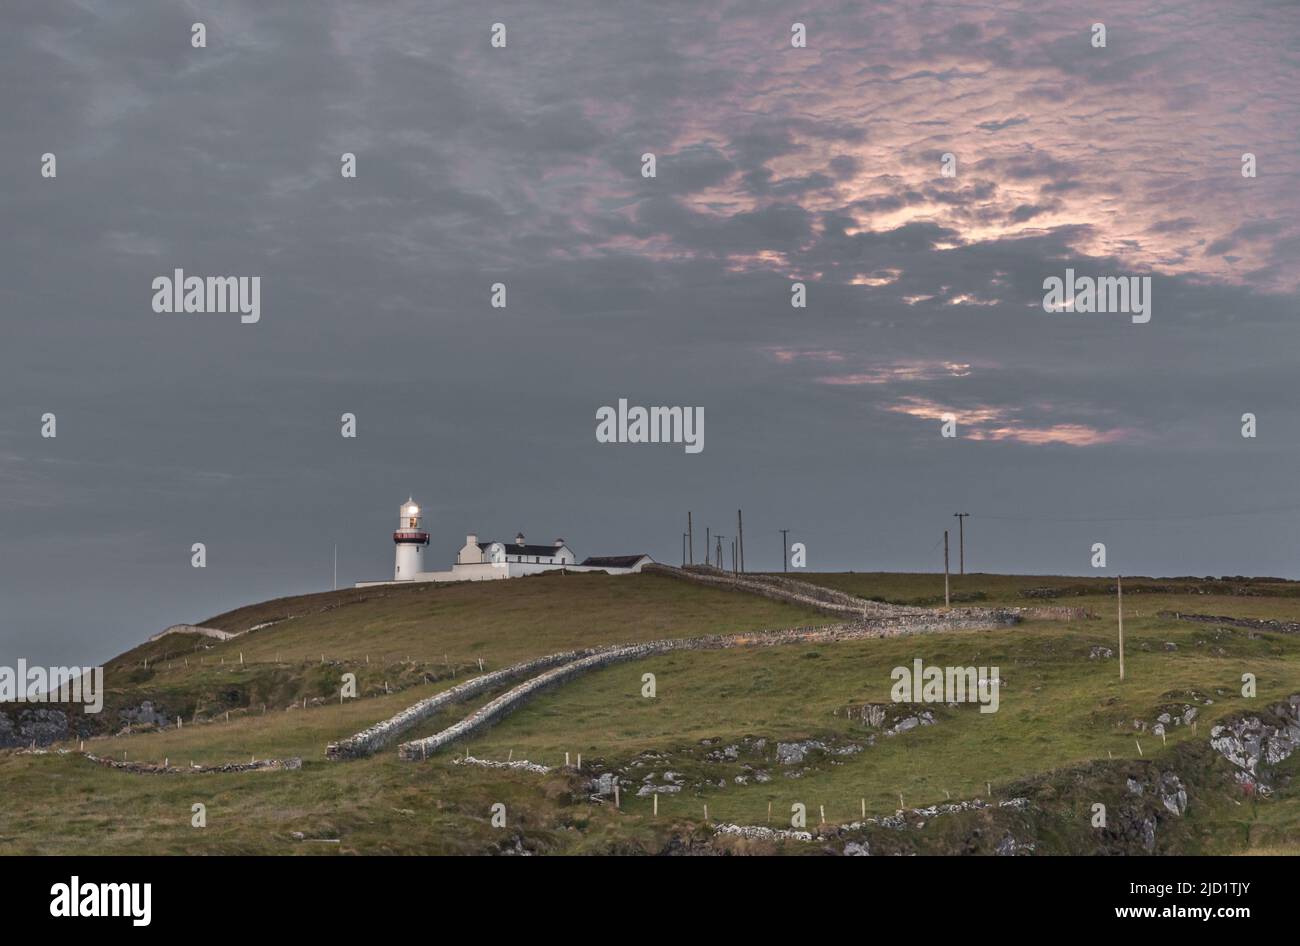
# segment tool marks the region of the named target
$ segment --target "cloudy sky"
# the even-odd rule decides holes
[[[1110,573],[1300,575],[1300,397],[1297,392],[1300,284],[1300,8],[1289,2],[797,3],[464,2],[15,2],[0,13],[0,314],[0,662],[104,659],[162,628],[255,600],[329,587],[335,542],[341,583],[391,575],[396,506],[410,493],[429,511],[431,566],[448,565],[465,534],[567,541],[580,555],[643,552],[676,562],[687,513],[730,538],[743,506],[749,566],[779,568],[781,527],[806,544],[812,569],[939,570],[943,532],[966,510],[969,570],[1087,574],[1092,542],[1107,543]],[[595,442],[595,411],[618,402],[704,407],[705,449]],[[262,276],[261,316],[154,313],[151,281],[179,267],[189,274]],[[1152,317],[1043,311],[1044,278],[1079,274],[1151,276]],[[357,154],[357,179],[340,176],[341,153]],[[341,413],[357,415],[358,437],[340,437]],[[807,308],[790,306],[792,282],[807,284]],[[190,567],[192,543],[207,544],[207,568]],[[941,437],[941,414],[958,416],[957,438]],[[489,306],[495,282],[507,284],[507,308]],[[1244,412],[1258,416],[1258,437],[1240,436]],[[791,47],[792,23],[806,24],[807,48]],[[192,48],[192,23],[206,24],[207,48]],[[491,47],[493,22],[506,24],[506,48]],[[57,178],[41,177],[43,154],[56,154]],[[40,436],[44,413],[57,415],[57,437]],[[1106,47],[1092,46],[1092,23],[1106,24]],[[1243,153],[1256,155],[1257,177],[1241,175]],[[657,156],[656,177],[641,176],[644,153]]]

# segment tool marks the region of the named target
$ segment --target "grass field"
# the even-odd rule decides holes
[[[621,578],[586,575],[467,585],[351,591],[265,603],[201,623],[236,631],[276,621],[239,639],[198,650],[188,638],[164,639],[121,656],[109,668],[113,707],[151,699],[186,716],[185,728],[93,738],[85,747],[100,756],[188,765],[301,755],[299,772],[139,775],[107,769],[74,755],[0,753],[0,852],[211,853],[481,852],[524,847],[538,852],[659,851],[676,839],[701,837],[704,804],[712,821],[762,824],[787,825],[792,803],[806,804],[810,821],[846,822],[907,807],[1025,793],[1055,801],[1051,818],[1014,822],[1047,849],[1090,851],[1085,818],[1090,797],[1123,807],[1122,775],[1177,770],[1190,794],[1186,816],[1161,828],[1162,850],[1292,853],[1300,842],[1300,795],[1291,786],[1298,755],[1286,762],[1272,799],[1235,799],[1207,748],[1207,730],[1217,717],[1258,708],[1300,690],[1300,639],[1296,635],[1178,622],[1156,616],[1163,610],[1300,621],[1300,585],[1250,582],[1225,595],[1221,584],[1186,582],[1126,580],[1126,681],[1119,683],[1116,659],[1089,657],[1094,647],[1115,647],[1114,599],[1104,579],[960,575],[952,589],[991,605],[1059,604],[1089,608],[1096,617],[1074,622],[1032,621],[1010,628],[828,644],[672,654],[607,668],[547,693],[471,741],[421,763],[400,763],[391,750],[357,762],[324,762],[323,747],[473,672],[541,654],[596,644],[830,622],[823,615],[760,598],[649,575]],[[843,714],[846,706],[889,701],[890,670],[918,659],[937,666],[997,666],[1004,681],[998,713],[936,706],[936,724],[866,744],[871,731]],[[868,597],[914,604],[942,594],[942,576],[839,574],[799,576]],[[989,826],[991,816],[962,814],[907,836],[923,850],[964,850],[975,822]],[[585,771],[544,775],[449,764],[466,749],[477,757],[526,759],[555,766],[581,752]],[[810,739],[862,749],[849,754],[814,753],[799,766],[774,765],[771,746]],[[611,769],[630,776],[620,810],[587,801],[586,780]],[[1132,724],[1191,699],[1200,711],[1195,726],[1170,727],[1165,740]],[[660,796],[657,819],[649,797],[635,794],[643,772],[659,785],[671,769],[683,788]],[[341,670],[358,671],[364,698],[337,703]],[[422,725],[413,736],[435,731],[472,708],[472,703]],[[489,808],[498,801],[507,807],[508,830],[491,827]],[[1069,589],[1057,599],[1023,598],[1021,590]],[[190,827],[194,803],[207,806],[207,828]],[[1255,699],[1241,696],[1243,672],[1259,680]],[[768,762],[748,752],[756,739],[768,741]],[[655,674],[656,696],[641,696],[645,673]],[[736,760],[709,756],[739,746]]]
[[[424,665],[475,667],[480,659],[491,669],[533,657],[599,643],[639,641],[830,621],[818,612],[737,592],[720,591],[652,574],[626,576],[620,581],[593,574],[554,574],[513,581],[376,587],[276,600],[231,612],[197,623],[237,633],[262,624],[271,625],[224,643],[205,638],[204,665],[238,663],[241,652],[247,664],[319,662],[322,655],[329,660],[388,662],[410,660]],[[123,654],[110,668],[124,670],[148,657],[157,672],[186,677],[194,668],[177,666],[191,641],[176,644],[166,638]]]

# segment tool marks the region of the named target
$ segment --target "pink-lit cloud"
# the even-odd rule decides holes
[[[924,381],[948,377],[953,378],[968,377],[971,372],[971,364],[945,361],[908,361],[875,366],[864,370],[842,374],[820,376],[815,380],[821,384],[836,386],[882,385],[895,382]]]
[[[884,406],[884,410],[928,421],[941,421],[949,414],[956,418],[958,437],[979,441],[1007,441],[1031,445],[1059,444],[1082,447],[1133,441],[1140,438],[1138,431],[1123,427],[1103,428],[1083,423],[1044,423],[1021,419],[1022,409],[1013,406],[981,404],[972,406],[947,405],[919,397],[907,396]]]
[[[846,356],[841,352],[833,350],[810,350],[771,348],[767,352],[777,361],[786,365],[800,360],[816,362],[843,362]]]

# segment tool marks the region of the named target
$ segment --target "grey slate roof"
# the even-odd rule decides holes
[[[536,545],[526,544],[522,546],[512,543],[501,543],[507,555],[518,555],[530,557],[555,557],[560,549],[553,545]],[[485,553],[495,542],[479,542],[478,546]]]
[[[644,554],[613,556],[600,556],[588,557],[579,564],[583,566],[600,567],[632,567],[643,558],[649,558]]]

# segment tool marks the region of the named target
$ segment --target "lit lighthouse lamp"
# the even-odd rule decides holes
[[[394,580],[414,580],[419,573],[423,571],[423,553],[429,542],[429,534],[421,528],[422,518],[420,508],[410,497],[399,509],[399,528],[393,532],[393,537],[396,547]]]

